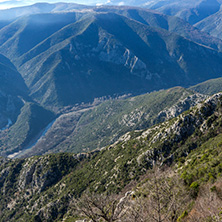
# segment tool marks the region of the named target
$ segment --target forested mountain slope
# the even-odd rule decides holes
[[[168,90],[164,90],[126,99],[118,99],[105,102],[85,112],[73,112],[62,115],[53,123],[53,125],[42,139],[38,141],[38,143],[29,150],[26,151],[23,156],[36,155],[54,152],[60,152],[65,151],[77,153],[103,147],[113,143],[121,136],[128,131],[137,130],[146,128],[168,119],[178,116],[179,114],[200,102],[207,97],[203,95],[194,93],[181,87],[177,87]]]
[[[7,58],[2,55],[0,55],[0,129],[6,128],[10,126],[16,119],[19,113],[20,108],[22,107],[23,103],[21,99],[23,97],[27,97],[28,93],[28,90],[26,86],[24,81],[21,76],[18,72],[15,67]]]
[[[214,94],[222,91],[222,78],[218,78],[216,79],[212,79],[201,83],[196,85],[189,88],[190,89],[196,92],[207,95],[212,95]]]
[[[221,64],[222,57],[221,53],[207,47],[202,46],[165,30],[151,27],[119,15],[112,13],[99,13],[70,24],[61,29],[50,36],[31,49],[23,51],[20,49],[16,39],[20,39],[20,43],[25,42],[29,35],[23,33],[26,29],[19,31],[19,35],[11,38],[0,47],[0,51],[4,52],[15,64],[19,64],[18,68],[31,92],[30,96],[36,101],[45,107],[52,109],[83,102],[90,102],[96,97],[128,93],[140,93],[162,88],[166,88],[178,85],[186,86],[206,80],[210,78],[221,76]],[[2,31],[9,27],[7,25]],[[44,28],[44,26],[40,26],[40,29]],[[20,46],[24,50],[24,46]],[[7,48],[11,49],[9,52]]]

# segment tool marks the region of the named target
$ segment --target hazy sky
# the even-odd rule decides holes
[[[69,2],[83,4],[96,4],[110,2],[110,0],[0,0],[0,9],[10,8],[12,7],[16,7],[20,6],[29,5],[39,2],[47,2],[51,3],[58,2]]]

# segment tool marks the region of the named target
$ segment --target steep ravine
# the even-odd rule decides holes
[[[36,137],[31,140],[29,144],[20,151],[18,152],[16,152],[12,154],[8,155],[8,158],[18,158],[22,156],[27,152],[28,152],[28,150],[33,148],[45,135],[50,129],[56,120],[53,120],[52,122],[48,124],[46,128],[41,131]]]

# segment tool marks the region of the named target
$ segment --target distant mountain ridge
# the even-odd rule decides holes
[[[176,85],[187,86],[221,75],[221,65],[222,58],[221,53],[204,46],[192,42],[169,31],[177,30],[170,25],[170,18],[160,17],[154,13],[138,10],[134,11],[124,10],[117,14],[112,9],[99,7],[98,11],[88,12],[76,12],[33,15],[21,18],[0,30],[1,38],[0,52],[4,53],[17,67],[29,88],[31,97],[45,107],[52,109],[83,102],[90,102],[96,97],[118,94],[133,93],[137,94],[158,89],[172,87]],[[216,39],[211,40],[209,36],[203,34],[184,24],[188,29],[182,33],[197,42],[204,43],[217,49],[221,48],[221,41]],[[152,16],[157,19],[161,19],[169,24],[169,30],[164,30],[155,23],[150,23]],[[147,22],[142,23],[130,18],[135,18],[131,12],[141,14]],[[180,27],[181,20],[174,19]],[[119,14],[125,15],[129,14],[128,18]],[[46,18],[47,22],[41,23]],[[201,64],[207,64],[206,68]],[[44,35],[39,35],[42,31]],[[199,58],[199,54],[204,55]]]
[[[221,40],[216,38],[214,38],[206,32],[202,32],[197,28],[194,27],[186,21],[175,16],[171,16],[163,14],[157,11],[141,8],[136,7],[116,6],[110,6],[108,7],[102,6],[100,7],[94,8],[93,10],[97,12],[111,12],[119,14],[135,20],[149,26],[156,28],[161,28],[171,32],[173,32],[190,40],[206,46],[208,46],[221,51]]]
[[[88,6],[79,4],[71,3],[56,3],[52,4],[43,2],[44,3],[37,3],[29,6],[17,7],[9,9],[1,10],[0,20],[7,21],[7,20],[12,21],[20,17],[29,15],[45,13],[51,13],[68,11],[91,8]]]
[[[179,0],[154,0],[156,1],[150,0],[142,0],[138,1],[132,0],[123,1],[117,0],[105,1],[101,0],[99,5],[97,6],[104,5],[108,6],[112,5],[123,6],[123,5],[128,6],[134,6],[147,8],[159,11],[165,14],[179,17],[193,24],[194,24],[204,19],[213,14],[218,12],[222,3],[221,0],[198,0],[194,1],[190,0],[183,0],[182,2]],[[79,4],[62,2],[60,3],[51,3],[53,4],[45,3],[37,3],[33,5],[3,10],[1,12],[0,20],[12,20],[21,16],[33,14],[57,12],[86,9],[91,9],[96,6],[88,6]]]
[[[166,1],[159,1],[155,2],[151,1],[151,3],[147,2],[146,7],[160,11],[165,14],[172,15],[179,17],[187,21],[191,24],[194,24],[211,15],[215,13],[220,10],[221,2],[217,0],[196,0],[198,1],[186,0],[182,1],[178,0],[170,0]]]
[[[221,18],[222,14],[222,10],[221,10],[216,13],[195,24],[195,27],[199,28],[201,30],[206,32],[215,37],[222,39],[221,29],[222,25]]]

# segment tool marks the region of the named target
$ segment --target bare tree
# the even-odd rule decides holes
[[[77,200],[74,204],[78,212],[83,216],[95,222],[102,221],[112,222],[116,221],[120,221],[120,219],[124,216],[125,212],[125,199],[121,198],[117,195],[110,195],[91,193],[87,192],[87,193],[82,195],[82,197]]]
[[[222,185],[222,181],[220,181],[215,184],[201,187],[198,197],[193,208],[188,217],[189,222],[200,221],[204,221],[221,222],[222,220],[222,213],[221,215],[222,209],[222,188],[221,190]]]
[[[176,175],[168,177],[162,173],[157,169],[155,169],[153,175],[152,173],[147,182],[141,187],[138,189],[143,190],[143,194],[139,197],[135,197],[135,198],[131,203],[131,207],[129,207],[128,217],[128,221],[143,222],[176,222],[183,209],[188,202],[189,198],[182,186],[182,181],[180,184],[180,179]]]
[[[88,192],[75,202],[75,207],[78,211],[80,216],[90,219],[95,222],[101,221],[114,222],[176,222],[178,218],[186,207],[189,199],[182,182],[176,174],[170,175],[167,171],[167,177],[165,172],[155,169],[153,174],[151,173],[147,181],[143,183],[140,187],[136,187],[138,192],[127,192],[125,196],[121,198],[119,195],[110,195],[90,193]],[[142,195],[138,195],[139,192]]]
[[[123,219],[123,222],[146,222],[147,220],[147,211],[146,202],[141,198],[134,198],[134,200],[129,201],[129,203],[127,209],[127,213]]]

